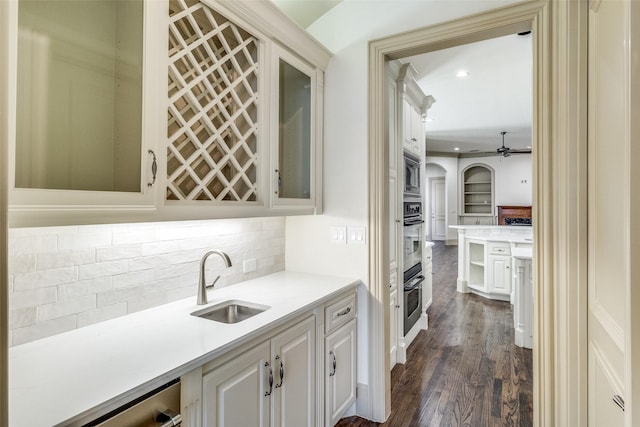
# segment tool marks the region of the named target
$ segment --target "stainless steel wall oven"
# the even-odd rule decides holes
[[[406,335],[420,317],[422,309],[422,284],[425,278],[422,272],[422,249],[424,244],[423,237],[422,201],[419,199],[405,199],[404,205],[403,256],[404,272],[403,276],[404,282],[404,334]]]

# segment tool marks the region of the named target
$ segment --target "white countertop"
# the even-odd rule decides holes
[[[533,230],[531,226],[504,226],[492,225],[488,226],[478,225],[453,225],[448,228],[456,229],[460,235],[463,235],[467,238],[486,241],[498,241],[522,244],[533,244]]]
[[[230,350],[261,335],[265,330],[287,321],[349,289],[360,285],[360,280],[289,272],[281,272],[208,292],[210,306],[232,299],[270,306],[269,310],[236,324],[223,324],[189,315],[205,306],[197,306],[195,296],[158,307],[11,348],[9,352],[9,425],[35,427],[68,424],[96,411],[105,412],[123,404],[176,378]]]
[[[512,248],[511,253],[512,257],[522,259],[532,259],[532,248],[530,247],[515,247],[517,248]]]

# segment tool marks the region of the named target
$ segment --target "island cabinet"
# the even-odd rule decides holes
[[[509,242],[486,241],[481,239],[474,239],[470,238],[465,240],[465,256],[463,260],[468,289],[482,296],[494,299],[509,301],[511,297],[511,267],[510,244]]]

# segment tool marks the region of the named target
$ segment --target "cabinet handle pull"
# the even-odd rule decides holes
[[[336,357],[333,351],[330,351],[329,353],[332,358],[332,370],[329,375],[330,376],[334,376],[336,372],[337,362]]]
[[[622,409],[623,412],[624,410],[624,402],[623,398],[619,395],[614,395],[613,398],[612,397],[614,403]]]
[[[269,396],[272,394],[273,388],[273,370],[268,362],[265,362],[265,367],[269,367],[269,391],[267,392],[265,392],[265,396]]]
[[[151,167],[152,175],[152,181],[148,183],[147,184],[148,187],[152,187],[155,183],[156,182],[157,168],[157,159],[155,154],[153,150],[149,149],[147,154],[151,154],[153,158]]]
[[[337,317],[343,316],[349,314],[351,310],[351,308],[350,306],[348,307],[342,311],[337,313]]]
[[[279,169],[277,169],[275,170],[276,178],[276,185],[275,194],[279,194],[279,192],[281,185],[281,175]]]
[[[277,384],[276,383],[275,388],[278,388],[282,386],[283,385],[284,373],[284,366],[282,360],[279,355],[276,355],[275,360],[279,360],[280,367],[279,368],[279,384]]]

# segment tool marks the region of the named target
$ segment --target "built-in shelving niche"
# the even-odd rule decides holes
[[[256,37],[197,0],[171,0],[169,14],[169,84],[167,182],[166,200],[190,200],[251,202],[258,200],[257,179],[258,160],[257,143],[259,41]]]

